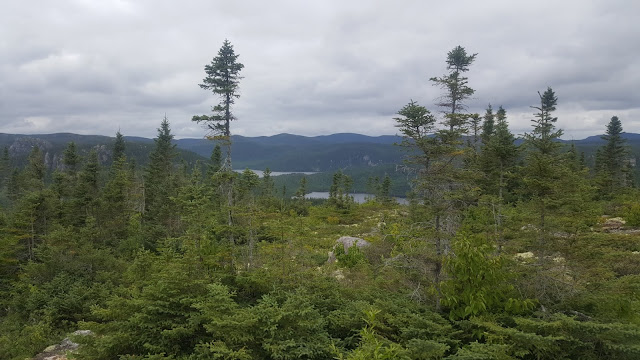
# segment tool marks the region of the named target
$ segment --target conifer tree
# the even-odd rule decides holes
[[[74,196],[75,200],[76,218],[76,224],[83,224],[87,217],[96,215],[96,211],[97,201],[99,197],[99,163],[96,149],[92,149],[89,154],[85,163],[79,175]]]
[[[571,171],[579,171],[583,170],[584,166],[582,162],[581,156],[579,155],[574,142],[572,142],[568,151],[567,152],[567,164]]]
[[[24,187],[28,190],[42,190],[44,187],[44,180],[46,172],[46,169],[44,161],[44,156],[40,150],[39,146],[34,146],[28,157],[28,162],[27,166],[24,171],[26,176],[24,183]]]
[[[531,106],[539,112],[534,114],[533,125],[533,130],[525,135],[525,140],[529,150],[525,172],[525,179],[526,191],[535,205],[537,211],[539,232],[538,239],[538,249],[539,261],[542,262],[546,249],[549,230],[549,212],[556,204],[556,200],[559,194],[558,186],[561,174],[561,160],[559,150],[561,145],[556,140],[562,135],[562,130],[556,129],[555,124],[558,118],[551,115],[556,110],[557,98],[553,90],[549,87],[543,94],[538,93],[540,101],[540,106]]]
[[[561,129],[556,129],[555,125],[557,118],[552,115],[556,108],[557,98],[552,89],[548,88],[543,94],[539,93],[540,105],[532,108],[538,110],[533,119],[533,130],[525,135],[525,142],[528,152],[524,169],[524,185],[523,194],[529,198],[537,217],[538,263],[544,263],[550,236],[552,230],[562,228],[575,232],[580,226],[581,217],[588,209],[586,200],[590,198],[592,192],[585,179],[585,171],[573,172],[565,153],[561,152],[562,144],[557,141],[562,133]]]
[[[381,200],[383,203],[387,203],[391,201],[390,193],[391,189],[391,179],[388,174],[386,174],[381,184],[380,196]]]
[[[108,180],[103,189],[101,199],[100,217],[104,232],[103,236],[107,244],[118,247],[127,237],[128,233],[128,224],[129,218],[133,211],[131,207],[129,196],[132,191],[132,175],[129,169],[126,165],[126,157],[120,156],[112,165]]]
[[[598,182],[600,186],[600,192],[605,195],[611,195],[618,189],[630,186],[628,160],[629,150],[626,144],[626,139],[622,138],[623,131],[621,122],[617,116],[613,116],[607,126],[606,133],[602,138],[607,143],[599,149],[598,164]]]
[[[494,130],[495,120],[495,116],[493,112],[492,106],[493,105],[489,104],[486,110],[483,120],[482,128],[482,132],[481,136],[483,144],[487,144],[492,135]]]
[[[174,172],[173,162],[176,155],[175,146],[172,142],[173,138],[168,120],[165,115],[158,131],[157,136],[154,140],[155,145],[154,149],[149,156],[150,160],[144,175],[144,220],[147,226],[148,232],[147,245],[153,247],[156,241],[169,234],[170,219],[172,215],[171,206],[171,196],[175,196],[175,188],[173,180]]]
[[[113,147],[113,163],[116,164],[120,158],[125,156],[125,147],[126,149],[124,137],[119,130],[118,130],[116,134],[115,141]]]
[[[16,202],[19,197],[21,193],[21,182],[22,184],[20,171],[16,168],[13,168],[13,170],[10,174],[7,179],[7,186],[6,184],[7,192],[7,196],[12,202]]]
[[[329,192],[328,204],[339,209],[348,209],[353,203],[353,197],[349,195],[349,193],[353,184],[351,177],[345,174],[340,170],[333,174],[332,183],[330,187]]]
[[[467,132],[469,114],[463,113],[466,108],[465,101],[474,94],[474,90],[468,86],[468,78],[463,75],[474,61],[477,54],[467,55],[465,48],[458,46],[447,54],[446,62],[449,73],[441,77],[434,77],[429,80],[444,90],[444,94],[436,105],[443,108],[445,129],[437,129],[436,118],[424,107],[412,101],[397,113],[402,117],[394,118],[403,135],[401,145],[415,151],[409,158],[407,162],[418,165],[418,178],[413,189],[432,222],[433,233],[431,237],[435,242],[434,277],[434,284],[437,295],[435,307],[439,308],[441,296],[440,283],[443,277],[442,261],[450,246],[450,241],[459,225],[462,212],[474,198],[472,166],[462,167],[462,160],[468,160],[464,156],[470,149],[461,149],[463,134]]]
[[[449,72],[441,77],[433,77],[429,80],[444,90],[444,94],[437,106],[443,107],[445,115],[445,122],[451,132],[455,130],[459,131],[463,131],[467,123],[468,115],[462,113],[466,108],[464,101],[468,99],[474,94],[475,90],[468,86],[468,78],[462,75],[469,70],[469,66],[473,63],[477,54],[468,55],[465,49],[461,46],[457,46],[447,54],[447,69]]]
[[[556,141],[563,133],[561,129],[556,129],[555,124],[558,118],[551,115],[556,110],[557,100],[558,100],[553,90],[549,87],[543,94],[538,93],[540,100],[540,106],[532,106],[532,108],[539,111],[534,115],[532,132],[525,134],[525,138],[530,146],[534,149],[536,153],[544,155],[557,155],[558,149],[562,146]]]
[[[9,154],[9,150],[6,145],[3,150],[2,155],[0,158],[0,194],[4,193],[5,188],[8,183],[11,170],[11,163]]]
[[[479,114],[472,114],[469,116],[470,122],[471,134],[467,141],[468,142],[468,146],[471,150],[470,158],[472,164],[475,164],[479,150],[479,146],[481,139],[482,132],[482,128],[481,124],[482,118]]]
[[[399,117],[394,118],[396,125],[399,129],[403,137],[399,145],[410,151],[416,148],[420,151],[417,153],[412,153],[408,160],[409,164],[419,165],[423,171],[429,171],[433,162],[439,158],[442,154],[442,146],[438,137],[432,136],[436,131],[436,126],[437,120],[426,107],[420,105],[416,102],[412,100],[398,112]]]
[[[261,197],[267,198],[272,197],[275,191],[275,185],[273,180],[271,176],[271,172],[269,168],[267,167],[263,172],[262,180],[261,193]]]
[[[488,204],[494,219],[494,231],[499,250],[501,250],[503,243],[503,206],[507,200],[505,199],[508,181],[515,168],[516,162],[518,155],[518,146],[515,145],[515,136],[510,132],[506,118],[506,112],[501,106],[497,112],[496,116],[497,122],[491,124],[491,130],[486,132],[491,135],[485,137],[481,153],[479,157],[479,169],[482,175],[479,182],[485,195],[483,202]]]
[[[77,152],[77,148],[74,142],[70,142],[65,150],[63,154],[63,159],[64,169],[68,174],[73,175],[76,173],[78,166],[80,162],[80,158]]]
[[[224,43],[210,64],[205,66],[205,72],[207,76],[203,79],[203,83],[198,85],[203,89],[212,91],[216,95],[220,97],[220,102],[212,108],[213,115],[193,116],[192,120],[199,123],[204,122],[209,132],[209,138],[221,140],[226,148],[226,156],[223,163],[223,169],[228,173],[226,177],[227,182],[225,191],[227,200],[227,222],[229,227],[233,227],[233,181],[231,153],[231,137],[230,122],[236,119],[231,108],[236,99],[240,97],[239,90],[240,72],[245,66],[238,61],[238,57],[229,41],[225,39]],[[230,232],[230,243],[234,242],[233,236]]]
[[[220,97],[220,102],[212,108],[213,115],[207,115],[193,116],[192,120],[199,123],[204,122],[209,131],[212,138],[223,140],[226,146],[226,157],[224,163],[224,168],[231,172],[232,167],[231,156],[231,139],[230,122],[237,119],[232,112],[231,106],[235,103],[235,99],[240,97],[239,90],[239,80],[243,78],[239,75],[240,71],[244,68],[243,64],[237,61],[239,55],[236,55],[232,45],[228,40],[225,40],[216,57],[214,57],[211,63],[205,66],[205,70],[206,76],[203,81],[199,86],[203,89],[212,91],[216,95]]]
[[[216,173],[222,169],[222,154],[220,145],[216,144],[214,148],[210,157],[210,162],[207,168],[207,176],[210,181]]]
[[[28,159],[28,163],[25,169],[19,174],[16,168],[11,181],[12,183],[10,193],[16,194],[13,198],[15,205],[14,224],[21,233],[19,236],[23,241],[26,257],[30,260],[35,260],[35,249],[42,240],[43,236],[47,233],[51,223],[50,219],[55,218],[54,203],[52,193],[45,188],[44,179],[46,172],[46,168],[44,162],[44,157],[38,146],[35,146],[30,153]]]
[[[302,176],[301,181],[300,179],[299,187],[296,191],[296,197],[300,198],[304,200],[307,192],[307,180],[306,176]]]

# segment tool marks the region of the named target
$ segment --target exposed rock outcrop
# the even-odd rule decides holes
[[[68,360],[67,354],[75,352],[80,345],[70,340],[70,338],[65,338],[61,343],[47,347],[45,350],[32,359],[35,360]],[[94,334],[89,330],[78,330],[71,335],[76,336],[90,336]]]
[[[622,228],[626,223],[627,222],[623,219],[619,217],[613,217],[615,218],[610,218],[606,219],[602,226],[605,231],[617,230]]]
[[[11,157],[19,156],[24,155],[28,155],[36,145],[43,153],[52,148],[53,146],[50,142],[39,138],[29,137],[22,137],[15,140],[9,148],[9,153]]]
[[[335,251],[336,247],[342,246],[345,254],[348,254],[350,248],[355,245],[359,249],[361,249],[370,246],[369,242],[363,239],[355,237],[347,236],[343,236],[338,239],[333,247],[334,251],[330,251],[328,254],[328,258],[327,263],[334,263],[336,260]]]
[[[336,245],[333,247],[341,245],[342,243],[345,254],[348,254],[349,248],[350,248],[355,245],[358,249],[361,249],[370,246],[369,242],[363,239],[355,237],[347,236],[342,236],[344,237],[340,237],[336,242]]]

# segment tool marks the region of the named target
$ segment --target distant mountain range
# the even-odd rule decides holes
[[[287,134],[254,137],[232,136],[234,168],[244,168],[263,169],[268,167],[273,171],[335,171],[339,169],[363,167],[372,167],[380,165],[401,163],[405,153],[400,147],[392,145],[401,141],[401,137],[389,135],[375,137],[349,133],[327,135],[310,137]],[[31,148],[37,144],[46,154],[49,167],[56,167],[61,160],[62,153],[69,142],[75,142],[81,153],[87,153],[92,148],[96,148],[103,163],[111,162],[111,148],[115,138],[98,135],[82,135],[67,133],[28,135],[0,133],[0,147],[9,147],[10,154],[19,161],[25,160]],[[215,143],[205,139],[176,139],[175,143],[179,153],[179,157],[188,163],[209,159]],[[125,137],[127,148],[127,156],[142,165],[147,164],[149,152],[153,149],[153,139],[129,136]],[[573,142],[579,150],[584,152],[588,162],[592,161],[597,148],[605,142],[598,136],[591,136],[586,139],[562,142],[568,143]],[[624,137],[630,146],[635,157],[640,156],[640,134],[624,133]]]

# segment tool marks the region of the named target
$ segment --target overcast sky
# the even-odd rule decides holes
[[[371,135],[395,134],[393,115],[412,99],[436,112],[435,102],[442,92],[427,81],[430,77],[444,75],[446,53],[458,44],[478,55],[468,74],[470,86],[476,90],[468,111],[483,113],[487,104],[506,107],[513,132],[520,134],[530,129],[531,107],[539,101],[537,93],[551,86],[558,96],[558,124],[567,140],[602,133],[612,115],[619,116],[626,132],[640,132],[640,1],[609,0],[515,1],[511,0],[425,1],[324,0],[320,1],[106,0],[3,0],[0,6],[0,132],[29,134],[61,132],[112,135],[119,129],[126,135],[153,137],[165,113],[177,138],[203,136],[206,130],[191,121],[192,115],[208,113],[218,99],[198,86],[204,76],[204,65],[211,62],[226,37],[230,40],[244,67],[232,130],[234,134],[253,136],[287,133],[310,135],[353,132]]]

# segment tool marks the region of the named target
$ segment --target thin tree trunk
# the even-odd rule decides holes
[[[542,265],[544,258],[544,254],[546,238],[546,223],[545,225],[546,217],[546,207],[543,201],[541,209],[539,236],[539,247],[538,260],[540,265]]]
[[[35,238],[35,215],[34,217],[32,213],[31,222],[31,232],[28,247],[29,260],[34,260],[34,256]]]
[[[437,257],[434,272],[435,278],[434,280],[436,292],[436,311],[441,311],[441,300],[442,294],[440,286],[442,267],[442,262],[443,258],[442,253],[442,241],[440,231],[441,226],[440,222],[440,216],[439,214],[435,216],[436,244],[436,255]]]
[[[499,254],[502,250],[503,242],[502,214],[503,192],[504,183],[503,185],[504,177],[503,164],[501,160],[500,165],[499,190],[498,214],[497,215],[498,239],[498,246]]]

